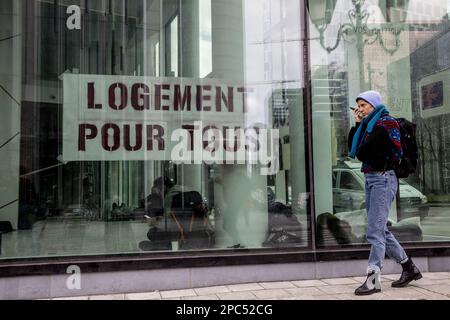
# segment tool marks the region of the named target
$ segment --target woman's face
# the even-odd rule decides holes
[[[357,101],[358,106],[358,110],[362,115],[363,119],[364,118],[371,113],[374,109],[374,107],[370,104],[364,100],[361,99]]]

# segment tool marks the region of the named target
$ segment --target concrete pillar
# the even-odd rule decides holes
[[[276,195],[275,199],[282,202],[283,203],[287,203],[286,194],[287,190],[286,189],[286,180],[285,171],[281,171],[276,175],[275,182]]]
[[[180,31],[181,35],[180,39],[181,43],[180,48],[181,53],[180,58],[180,63],[181,69],[180,76],[184,77],[195,78],[199,78],[200,50],[199,44],[200,38],[199,24],[202,17],[199,16],[199,0],[183,0],[180,7],[181,17],[180,23],[181,25]],[[202,183],[203,177],[202,172],[203,164],[196,164],[192,165],[180,165],[180,175],[179,180],[181,184],[191,189],[198,191],[204,195],[204,190],[202,187]]]
[[[1,107],[0,128],[0,158],[2,159],[0,163],[0,221],[7,221],[11,222],[13,228],[17,228],[18,223],[19,175],[20,152],[21,96],[22,26],[22,1],[4,0],[0,2],[0,75],[0,103]]]
[[[181,43],[180,49],[181,53],[181,77],[190,77],[197,78],[199,75],[200,53],[199,41],[200,37],[199,22],[203,17],[199,17],[199,0],[183,0],[181,3],[181,35],[180,39]]]
[[[330,110],[331,112],[329,85],[327,68],[327,64],[316,68],[312,75],[312,93],[313,125],[314,175],[315,187],[315,206],[316,216],[326,212],[333,213],[332,178],[332,142],[331,121]]]
[[[305,145],[303,103],[303,96],[301,90],[290,90],[288,96],[288,100],[290,116],[289,134],[290,144],[290,169],[292,200],[292,209],[295,214],[301,214],[306,216],[307,208],[306,179],[305,156]]]

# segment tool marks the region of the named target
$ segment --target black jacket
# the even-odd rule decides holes
[[[386,128],[379,125],[374,127],[373,131],[367,138],[366,142],[362,143],[356,152],[356,156],[360,161],[369,166],[370,171],[381,171],[392,170],[394,169],[392,164],[389,160],[394,146],[392,141]],[[348,148],[351,149],[353,138],[360,124],[356,122],[356,126],[351,128],[348,137]]]

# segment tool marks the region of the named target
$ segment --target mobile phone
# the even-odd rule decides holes
[[[351,111],[352,110],[356,110],[358,108],[355,106],[350,106]]]

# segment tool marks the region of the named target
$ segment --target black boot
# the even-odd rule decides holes
[[[393,287],[403,287],[407,286],[410,282],[414,280],[418,280],[422,278],[422,276],[418,268],[417,268],[410,257],[406,262],[402,263],[401,265],[403,269],[401,276],[399,280],[395,281],[390,285]]]
[[[367,276],[367,278],[365,282],[359,287],[355,290],[355,295],[370,295],[381,291],[380,274],[379,272],[371,271]]]

